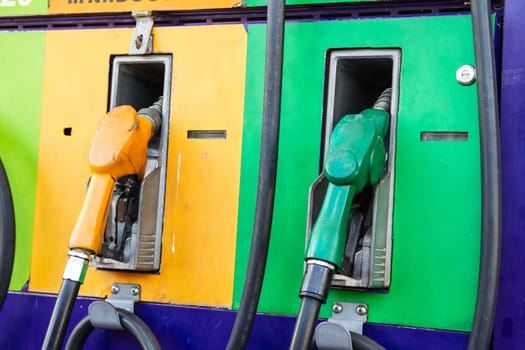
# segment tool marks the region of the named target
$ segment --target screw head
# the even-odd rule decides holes
[[[332,311],[337,314],[341,313],[343,311],[343,307],[342,304],[338,303],[334,303],[332,306]]]
[[[135,287],[132,287],[130,291],[133,296],[137,296],[139,293],[139,288]]]
[[[361,305],[357,305],[355,310],[356,312],[359,316],[363,316],[367,314],[368,310],[368,309],[367,305],[363,304],[359,304]]]
[[[116,285],[112,285],[111,289],[111,293],[114,294],[118,294],[120,290],[120,288]]]
[[[475,68],[471,65],[466,64],[468,65],[461,65],[456,72],[456,78],[458,82],[462,85],[466,86],[471,85],[476,81],[476,72]]]

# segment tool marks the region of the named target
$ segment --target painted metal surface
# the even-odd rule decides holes
[[[5,166],[12,190],[16,223],[16,250],[13,274],[10,285],[10,289],[20,289],[27,281],[29,277],[29,267],[33,226],[35,192],[40,125],[40,110],[42,98],[43,65],[44,49],[44,33],[0,33],[0,79],[2,83],[0,87],[0,156]]]
[[[47,0],[0,0],[0,18],[3,16],[17,16],[36,15],[40,15],[47,14]]]
[[[440,0],[424,1],[417,2],[359,2],[340,4],[319,4],[288,7],[285,14],[287,22],[292,21],[344,20],[362,18],[366,19],[392,17],[437,16],[445,14],[469,14],[469,4],[459,0]],[[127,28],[135,26],[135,22],[130,13],[113,12],[115,13],[80,14],[58,15],[13,17],[0,22],[0,31],[26,31],[109,28]],[[176,11],[164,11],[155,13],[156,27],[163,26],[182,26],[262,23],[266,21],[266,7],[236,7],[227,9],[211,9]]]
[[[523,294],[523,281],[519,280],[520,272],[519,266],[523,265],[522,252],[525,242],[519,237],[523,223],[519,220],[520,216],[519,210],[514,206],[520,207],[522,204],[519,197],[514,195],[519,187],[519,175],[524,171],[515,159],[520,157],[520,142],[523,128],[519,120],[520,112],[523,108],[520,103],[520,92],[523,88],[522,70],[525,69],[523,62],[520,58],[524,49],[519,40],[519,33],[523,32],[523,25],[519,21],[520,16],[525,10],[519,0],[507,0],[506,25],[506,39],[502,94],[502,111],[503,151],[507,150],[508,155],[503,157],[504,163],[504,199],[505,203],[504,222],[504,255],[501,293],[495,332],[495,349],[521,349],[525,341],[524,327],[525,321],[522,317],[522,307],[518,296]],[[141,304],[138,309],[141,314],[153,328],[161,333],[164,338],[172,337],[175,333],[176,341],[165,340],[166,348],[187,348],[218,349],[223,348],[234,320],[231,312],[223,310],[198,308],[191,308],[154,304]],[[35,296],[11,294],[7,301],[7,305],[0,314],[0,328],[5,329],[0,336],[0,348],[38,348],[50,314],[54,299],[46,296]],[[389,349],[465,349],[467,341],[467,334],[463,333],[447,332],[371,324],[366,326],[366,333],[379,341]],[[262,349],[286,347],[293,325],[293,319],[285,317],[274,317],[266,315],[259,315],[256,321],[249,349]],[[105,347],[106,342],[122,342],[123,346],[138,347],[128,335],[100,331],[89,339],[89,345],[95,348]],[[37,37],[41,37],[42,41],[36,41],[37,45],[20,46],[16,45],[16,50],[31,50],[30,54],[26,56],[28,66],[35,70],[42,69],[36,63],[44,61],[35,59],[43,49],[43,41],[44,33],[35,33]],[[1,61],[0,74],[4,82],[10,72],[16,75],[17,84],[7,86],[9,99],[21,96],[27,96],[27,92],[21,93],[13,93],[13,88],[21,87],[20,81],[23,76],[19,71],[14,72],[9,69],[10,65],[4,65],[5,61]],[[186,289],[183,293],[192,293],[201,282],[196,275],[196,280],[192,280],[189,288],[185,283],[185,278],[177,279],[167,291],[173,292],[171,288],[179,288]],[[211,24],[224,23],[224,15],[208,16],[195,14],[199,18],[200,24]],[[84,299],[80,301],[74,315],[75,322],[85,314],[85,308],[90,301]],[[27,27],[27,30],[57,29],[44,18],[38,18],[40,26]],[[281,205],[281,210],[295,209],[302,210],[301,203],[286,202]],[[21,274],[20,280],[12,282],[12,288],[19,289],[27,278],[27,272]],[[24,108],[34,108],[33,117],[39,115],[40,102],[30,105],[24,104]],[[38,123],[32,124],[20,119],[20,124],[24,124],[24,138],[27,137],[28,126],[37,127]],[[298,288],[298,283],[288,283],[284,286],[292,290],[294,298],[298,300],[295,295]],[[10,139],[12,135],[4,136],[1,132],[6,130],[2,125],[0,129],[0,148],[3,141]],[[1,50],[6,54],[4,58],[0,52],[0,59],[13,59],[13,51]],[[215,286],[204,285],[204,293],[213,294],[216,290]],[[293,239],[285,237],[287,245],[296,250],[297,244]],[[29,216],[23,215],[22,219],[18,221],[20,225],[30,225]],[[64,264],[58,264],[60,272],[52,272],[50,279],[54,281],[61,272]],[[54,228],[59,218],[54,215],[47,219],[53,223],[48,228]],[[50,245],[57,244],[51,229],[51,234],[47,237]],[[31,329],[34,334],[30,337],[19,330],[22,328]],[[24,196],[31,196],[31,187],[18,187],[24,189]],[[125,42],[127,46],[130,34],[124,34],[118,39]],[[172,25],[185,25],[191,22],[191,18],[187,22],[175,20]],[[247,21],[259,21],[251,18],[247,12],[241,19]],[[31,33],[9,33],[11,38],[22,36]],[[70,206],[72,202],[66,202],[61,209],[71,211]],[[100,20],[96,15],[85,22],[94,23]],[[60,195],[69,198],[67,189],[61,189]],[[46,260],[41,260],[43,269],[50,268]],[[71,27],[80,25],[73,19],[69,19]],[[62,132],[61,123],[57,130],[48,129],[48,132]],[[71,63],[64,60],[59,62],[67,68]],[[57,256],[65,258],[65,251],[60,250]],[[80,196],[74,199],[82,198],[84,187],[80,186]],[[103,114],[95,115],[92,120],[96,122]],[[28,88],[32,92],[37,92],[38,88],[32,86]],[[322,19],[322,14],[317,13],[314,20]],[[6,47],[2,41],[2,33],[0,33],[0,41],[2,48]],[[57,77],[65,73],[57,68]],[[302,74],[292,75],[298,79],[303,79]],[[11,14],[4,12],[0,5],[0,15]],[[290,224],[285,227],[294,231],[296,229]],[[282,188],[283,191],[294,191],[293,184],[291,189]],[[0,29],[11,24],[0,23]],[[4,115],[0,115],[0,124],[5,120]],[[30,83],[38,85],[41,81],[35,80]],[[43,313],[47,313],[45,317],[34,317]],[[204,269],[203,265],[210,264],[205,261],[199,268]],[[26,71],[37,76],[39,72]],[[39,101],[40,97],[36,96],[32,101]],[[67,183],[67,179],[60,178],[61,182]],[[188,256],[183,256],[181,260],[187,261]],[[48,89],[52,90],[53,84],[49,83]],[[246,244],[250,243],[244,238],[240,238]],[[156,284],[163,291],[164,285]],[[76,95],[70,92],[66,98]],[[255,98],[251,100],[257,103],[260,99]],[[446,311],[450,311],[453,307],[447,306]],[[468,330],[468,325],[459,327]],[[287,218],[281,218],[281,225]],[[191,244],[189,238],[184,244]],[[442,285],[438,285],[443,290],[447,289]],[[132,21],[125,26],[133,26]],[[465,42],[471,42],[470,38],[466,38]],[[24,141],[25,146],[32,141]],[[128,48],[122,45],[123,52]],[[36,143],[38,136],[31,142]],[[69,120],[75,120],[73,114]],[[433,284],[425,288],[434,288]],[[86,134],[87,140],[92,136]],[[237,17],[231,21],[239,21]],[[281,274],[279,280],[284,281]],[[93,24],[85,25],[92,28]],[[28,176],[31,172],[23,173]],[[418,86],[418,93],[422,92]],[[251,164],[257,166],[256,161]],[[103,290],[100,295],[108,291]],[[437,294],[430,290],[430,294]],[[167,46],[173,45],[170,41]],[[191,273],[188,267],[187,274]],[[475,131],[468,134],[474,135]],[[406,312],[412,313],[413,309]],[[96,94],[96,91],[88,91]],[[25,249],[18,246],[17,249]],[[90,56],[87,60],[94,58]],[[87,90],[83,92],[88,95]],[[159,279],[155,277],[150,280]],[[291,293],[282,292],[287,295]],[[292,313],[297,310],[293,308]],[[190,304],[196,301],[189,301]],[[24,28],[22,23],[20,28]],[[7,68],[4,73],[3,68]],[[179,332],[181,326],[183,330]],[[26,264],[27,260],[21,265]]]
[[[148,0],[56,0],[49,0],[49,14],[94,13],[122,12],[137,11],[151,11],[174,10],[204,9],[211,8],[230,8],[235,6],[239,0],[166,0],[162,1]]]
[[[165,214],[160,273],[146,274],[89,270],[80,294],[98,296],[107,294],[112,283],[141,283],[144,300],[159,302],[230,307],[231,301],[235,252],[240,156],[246,47],[246,31],[242,25],[226,25],[218,27],[204,26],[181,28],[159,28],[155,30],[155,52],[173,54],[172,87]],[[89,173],[87,157],[91,141],[98,121],[106,114],[110,55],[127,53],[132,33],[129,29],[114,30],[58,31],[46,33],[46,49],[44,73],[44,89],[36,203],[35,224],[29,287],[31,291],[57,292],[65,264],[68,241],[85,195],[85,186]],[[226,130],[226,139],[188,139],[188,130]],[[71,128],[69,136],[64,133],[64,128]]]
[[[464,87],[456,82],[455,73],[459,66],[474,61],[470,16],[446,16],[422,18],[335,22],[291,23],[286,26],[283,89],[283,104],[275,207],[269,257],[259,311],[273,313],[296,314],[299,306],[298,292],[303,272],[306,212],[308,188],[318,175],[320,154],[325,58],[326,50],[330,48],[401,48],[401,66],[400,95],[397,132],[396,175],[394,209],[392,283],[387,293],[366,293],[331,290],[328,305],[335,301],[361,302],[369,305],[370,322],[459,330],[470,330],[475,300],[479,255],[480,205],[479,145],[475,86]],[[233,307],[238,308],[249,249],[255,201],[260,128],[265,27],[261,25],[249,25],[246,101],[244,135],[235,287]],[[468,142],[421,142],[421,132],[468,132]],[[326,318],[331,311],[325,306],[320,313]]]
[[[233,325],[235,314],[231,311],[221,309],[188,307],[150,303],[137,303],[134,312],[145,321],[158,339],[163,349],[224,350]],[[27,350],[40,348],[55,299],[53,296],[18,293],[9,293],[0,315],[0,348]],[[468,334],[459,332],[370,324],[366,324],[363,332],[390,350],[464,350],[468,341]],[[252,350],[287,349],[293,332],[294,318],[282,316],[258,314],[255,320],[253,329],[247,349]],[[87,339],[84,349],[142,349],[131,335],[125,332],[104,330],[95,330]],[[80,298],[74,308],[67,336],[80,319],[87,315],[87,307],[94,299]]]
[[[525,162],[523,158],[523,150],[525,146],[525,100],[522,95],[525,90],[525,42],[522,37],[525,30],[525,23],[523,19],[525,12],[525,2],[518,0],[507,0],[505,4],[501,80],[501,88],[500,109],[502,177],[502,215],[503,221],[502,225],[503,235],[502,239],[500,285],[494,332],[494,349],[502,349],[509,350],[525,348],[525,280],[523,276],[523,266],[525,266],[525,237],[523,233],[525,229],[525,217],[523,213],[525,202],[523,181],[525,170]]]

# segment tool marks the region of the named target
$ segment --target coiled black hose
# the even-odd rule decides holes
[[[284,0],[269,0],[267,12],[267,30],[265,76],[261,146],[255,218],[248,267],[239,309],[237,313],[233,329],[227,345],[227,350],[241,350],[246,347],[252,327],[260,297],[268,252],[273,211],[276,176],[281,100],[283,43],[284,31]]]
[[[15,245],[15,220],[12,196],[8,180],[3,163],[0,158],[0,310],[4,302],[9,286],[13,266]]]
[[[352,339],[352,343],[354,350],[384,350],[386,349],[370,338],[363,335],[357,333],[351,332]]]
[[[476,60],[480,140],[482,187],[482,233],[480,259],[480,267],[477,299],[474,319],[468,347],[469,350],[484,350],[490,348],[496,307],[499,277],[501,234],[501,188],[500,139],[498,113],[497,88],[490,8],[490,0],[477,0],[471,2],[472,22]]]
[[[153,333],[143,320],[134,314],[122,309],[114,308],[118,313],[123,328],[131,333],[138,341],[144,350],[161,350],[161,346]],[[72,331],[64,350],[80,350],[82,349],[87,338],[94,329],[94,328],[90,321],[89,315],[82,319]]]

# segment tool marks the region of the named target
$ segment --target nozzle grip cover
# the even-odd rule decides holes
[[[368,181],[372,184],[376,184],[384,169],[386,152],[385,153],[384,139],[388,129],[389,115],[386,111],[374,109],[367,109],[358,114],[347,115],[341,119],[334,129],[330,141],[325,164],[325,176],[332,183],[339,185],[352,185],[356,187],[356,192],[360,192]]]
[[[123,176],[137,174],[140,180],[142,178],[147,158],[147,151],[148,143],[154,132],[152,120],[146,117],[139,116],[133,107],[127,105],[117,107],[108,113],[99,123],[92,144],[89,156],[89,161],[92,171],[101,174],[110,174],[116,180]]]
[[[351,205],[356,192],[354,186],[339,186],[329,183],[326,195],[318,217],[313,227],[305,257],[305,259],[317,259],[325,261],[337,266],[341,265],[346,239],[346,231]]]
[[[111,197],[113,192],[113,187],[115,182],[109,174],[100,174],[96,173],[92,175],[89,183],[87,192],[80,214],[72,233],[69,243],[71,250],[76,248],[88,250],[96,254],[100,251],[107,220],[109,205],[111,201]]]

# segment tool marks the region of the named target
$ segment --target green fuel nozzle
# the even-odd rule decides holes
[[[345,115],[338,123],[332,133],[325,161],[324,174],[328,181],[328,188],[319,214],[312,229],[305,257],[307,263],[300,294],[302,300],[289,350],[306,350],[311,348],[312,338],[321,305],[325,303],[336,267],[341,266],[347,235],[347,226],[354,195],[362,191],[367,183],[374,185],[378,183],[383,173],[386,162],[385,138],[389,129],[391,89],[386,89],[371,109],[367,109],[358,114]]]
[[[386,161],[385,139],[389,126],[389,118],[388,107],[383,96],[390,93],[388,88],[379,99],[374,108],[364,110],[358,114],[347,115],[342,118],[333,130],[329,145],[324,168],[325,176],[329,182],[327,191],[320,211],[311,233],[305,258],[321,260],[339,266],[342,260],[346,239],[346,228],[354,195],[362,190],[368,182],[372,185],[377,184],[383,173]]]

